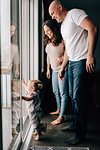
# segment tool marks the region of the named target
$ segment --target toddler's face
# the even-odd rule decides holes
[[[20,80],[18,79],[13,79],[12,82],[12,92],[17,92],[15,93],[20,94]],[[23,94],[23,85],[21,85],[21,91]]]
[[[13,81],[13,92],[15,92],[19,94],[20,92],[20,82],[18,81]]]

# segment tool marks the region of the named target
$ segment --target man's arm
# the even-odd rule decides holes
[[[67,53],[66,49],[65,49],[63,61],[61,67],[60,71],[59,72],[59,78],[62,80],[64,80],[65,68],[67,66],[69,58],[67,54]]]
[[[87,72],[94,72],[95,67],[94,52],[96,45],[97,41],[97,37],[98,29],[96,25],[94,25],[94,23],[87,17],[81,22],[80,26],[84,29],[88,31],[89,46],[87,58],[86,67]]]

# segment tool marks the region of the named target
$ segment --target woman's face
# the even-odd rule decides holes
[[[50,38],[48,39],[52,39],[53,37],[53,33],[50,28],[46,25],[44,25],[44,30],[45,34]]]

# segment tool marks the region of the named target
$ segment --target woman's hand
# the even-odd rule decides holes
[[[47,70],[47,71],[46,75],[49,80],[51,78],[50,74],[50,70]]]
[[[59,65],[62,64],[63,60],[62,56],[61,58],[56,58],[56,59],[55,63]]]

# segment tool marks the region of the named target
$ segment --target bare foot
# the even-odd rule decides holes
[[[37,133],[36,129],[34,133],[33,131],[33,135],[37,135]]]
[[[38,133],[35,138],[34,137],[35,141],[39,141],[40,137],[40,135]]]
[[[12,128],[12,134],[14,135],[18,135],[19,134],[16,129],[17,128]]]
[[[63,122],[64,120],[65,119],[61,116],[60,115],[57,119],[51,122],[52,125],[57,125]]]
[[[54,112],[49,113],[52,115],[56,115],[60,113],[60,110],[58,110]]]

